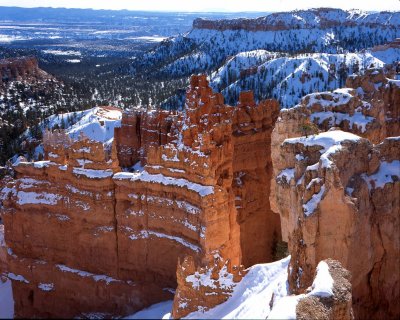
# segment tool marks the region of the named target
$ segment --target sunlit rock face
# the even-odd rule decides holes
[[[123,116],[121,128],[116,129],[114,143],[103,143],[90,140],[82,135],[74,141],[62,131],[46,132],[44,136],[45,161],[30,163],[22,161],[15,163],[16,179],[8,181],[1,192],[2,212],[5,228],[5,240],[8,247],[8,274],[13,283],[16,317],[69,317],[94,315],[113,316],[126,315],[161,300],[171,299],[178,282],[181,264],[186,256],[196,268],[211,266],[217,256],[238,271],[237,266],[272,261],[272,245],[280,236],[279,216],[271,211],[268,201],[272,168],[269,148],[272,129],[278,114],[278,103],[271,100],[256,104],[251,93],[243,93],[238,107],[224,105],[222,96],[211,91],[205,76],[194,76],[188,89],[185,110],[180,114],[148,110],[131,111]],[[220,302],[220,298],[208,303],[209,307]]]
[[[400,245],[398,230],[399,226],[400,131],[398,127],[399,97],[399,81],[388,78],[389,74],[379,70],[372,70],[363,76],[350,78],[346,83],[354,89],[341,89],[331,93],[318,93],[306,96],[300,105],[292,109],[282,111],[272,134],[272,154],[274,173],[271,185],[271,208],[280,213],[282,224],[282,238],[289,243],[289,250],[292,256],[290,266],[289,281],[292,292],[300,292],[311,284],[313,271],[319,261],[329,257],[337,260],[352,273],[353,305],[356,318],[396,318],[400,311],[397,303],[400,293],[399,273],[393,272],[400,262],[398,252]]]

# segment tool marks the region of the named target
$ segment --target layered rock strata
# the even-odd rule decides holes
[[[217,256],[231,266],[271,260],[273,240],[280,237],[279,217],[271,211],[267,203],[269,188],[264,185],[271,177],[272,169],[268,149],[272,128],[278,113],[278,104],[274,101],[266,101],[256,105],[250,93],[243,93],[238,109],[225,105],[221,94],[214,94],[209,86],[205,76],[194,76],[188,89],[185,112],[178,115],[158,111],[146,112],[135,111],[124,115],[121,128],[116,130],[114,144],[109,147],[81,136],[77,141],[72,141],[61,131],[45,133],[44,142],[46,161],[32,163],[20,162],[15,168],[17,179],[9,182],[2,191],[2,213],[6,229],[5,239],[9,248],[9,276],[12,280],[16,304],[16,315],[22,317],[63,317],[86,316],[92,311],[106,316],[127,314],[156,302],[169,298],[176,287],[178,261],[190,257],[194,268],[206,267],[213,264]],[[119,164],[130,168],[140,160],[140,165],[121,172]],[[208,308],[219,301],[216,300],[207,304]],[[179,263],[178,275],[184,271]]]

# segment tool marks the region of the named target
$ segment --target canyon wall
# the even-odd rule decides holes
[[[160,111],[135,110],[124,115],[112,146],[92,141],[82,135],[77,141],[73,141],[61,130],[44,133],[45,161],[31,163],[20,161],[15,165],[16,179],[8,181],[0,195],[8,254],[8,277],[12,280],[16,317],[88,317],[96,314],[104,317],[126,315],[158,301],[170,299],[177,285],[177,275],[184,271],[180,262],[190,258],[195,269],[213,265],[217,257],[234,267],[272,260],[273,241],[280,238],[280,219],[268,206],[268,188],[266,182],[271,178],[272,170],[268,149],[272,128],[278,114],[278,103],[271,100],[255,105],[251,93],[243,93],[238,108],[225,105],[221,94],[214,94],[209,86],[205,76],[194,76],[187,92],[186,109],[181,115]],[[209,308],[218,303],[218,299],[207,304]],[[184,309],[181,314],[186,315],[190,309]]]
[[[353,306],[356,318],[398,318],[400,310],[396,301],[400,298],[399,255],[400,243],[399,234],[400,154],[399,105],[400,91],[399,81],[386,78],[391,75],[381,70],[370,70],[365,75],[351,77],[347,82],[348,88],[337,90],[332,93],[317,93],[306,96],[299,106],[281,112],[272,135],[272,154],[274,174],[271,185],[271,208],[280,213],[282,224],[282,238],[289,243],[289,250],[292,256],[290,266],[289,281],[292,292],[301,292],[311,284],[313,271],[319,261],[328,258],[338,259],[352,274]]]

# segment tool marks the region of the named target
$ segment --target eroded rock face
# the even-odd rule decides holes
[[[400,135],[397,127],[398,121],[384,121],[388,116],[398,113],[399,103],[398,81],[385,79],[382,72],[372,72],[364,76],[350,80],[358,93],[364,87],[362,94],[355,94],[347,89],[331,93],[313,94],[304,98],[302,104],[294,109],[282,111],[272,136],[272,156],[274,167],[271,196],[271,207],[280,213],[282,222],[282,238],[289,243],[291,257],[289,280],[292,292],[300,292],[310,285],[313,271],[319,261],[329,257],[337,260],[352,273],[353,305],[356,318],[396,318],[400,313],[397,302],[400,293],[399,272],[392,273],[398,267],[400,242],[398,232],[399,224],[400,160],[399,137],[390,137],[373,146],[389,134]],[[314,130],[329,131],[301,138],[304,118],[315,124]],[[333,126],[341,127],[328,129]]]
[[[1,195],[9,256],[10,275],[15,289],[16,315],[22,317],[71,317],[94,312],[115,316],[127,314],[156,302],[170,298],[178,282],[183,284],[181,274],[186,272],[177,261],[191,261],[191,269],[208,268],[214,264],[216,255],[233,270],[243,262],[248,265],[257,262],[271,261],[273,240],[280,237],[279,217],[271,211],[268,205],[268,185],[272,172],[268,148],[272,129],[278,113],[277,101],[265,101],[256,106],[251,93],[243,93],[238,108],[225,105],[221,94],[212,93],[205,76],[194,76],[187,92],[186,111],[182,114],[176,115],[164,112],[135,111],[124,115],[121,128],[116,130],[114,144],[108,145],[91,141],[82,136],[76,142],[69,139],[62,131],[48,132],[44,134],[46,161],[31,163],[21,161],[16,165],[17,179],[8,182]],[[197,293],[179,287],[181,303]],[[130,167],[140,161],[135,172],[121,172],[119,165]],[[220,298],[207,300],[205,306],[210,307],[221,302]],[[175,313],[183,316],[189,312],[176,308]],[[203,297],[199,294],[188,311]]]

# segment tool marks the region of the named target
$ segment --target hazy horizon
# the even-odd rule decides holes
[[[387,0],[379,2],[371,2],[363,0],[355,0],[351,1],[343,0],[330,1],[322,0],[301,0],[294,2],[291,0],[277,0],[273,1],[261,0],[249,0],[245,1],[233,0],[228,1],[218,0],[203,0],[202,2],[191,0],[182,1],[176,0],[165,1],[159,0],[138,1],[118,0],[106,3],[92,0],[81,1],[83,0],[0,0],[0,6],[9,7],[34,8],[54,8],[77,9],[112,10],[146,11],[153,12],[219,12],[273,12],[299,10],[322,7],[343,9],[347,10],[352,9],[357,9],[365,11],[400,11],[400,0]]]

